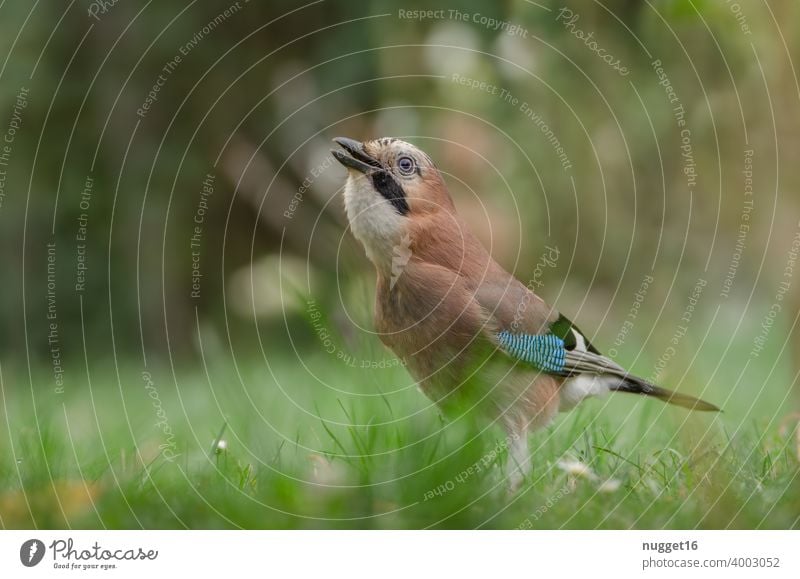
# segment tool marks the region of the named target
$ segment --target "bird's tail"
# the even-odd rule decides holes
[[[665,402],[684,407],[692,410],[720,412],[720,410],[717,406],[694,397],[676,392],[657,386],[635,376],[627,376],[615,386],[611,388],[613,391],[626,392],[655,397]]]

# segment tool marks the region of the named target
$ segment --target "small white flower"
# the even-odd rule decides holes
[[[612,493],[618,490],[621,486],[621,481],[617,479],[609,479],[600,483],[597,488],[598,492],[603,493]]]
[[[558,461],[557,466],[566,473],[572,476],[593,479],[597,477],[589,466],[580,461],[572,459],[566,459]]]
[[[219,454],[225,452],[227,449],[227,444],[226,440],[222,439],[219,439],[216,443],[215,448],[215,452]]]
[[[326,457],[316,454],[310,454],[308,458],[312,466],[311,480],[317,484],[326,487],[335,487],[344,484],[346,477],[345,470],[341,464],[332,462]]]

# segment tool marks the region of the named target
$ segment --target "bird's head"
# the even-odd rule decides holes
[[[344,192],[346,212],[354,235],[365,247],[368,256],[379,268],[391,263],[392,255],[409,235],[412,223],[443,212],[452,214],[454,207],[441,175],[428,155],[412,144],[393,138],[384,138],[363,142],[341,137],[334,140],[343,150],[332,150],[333,156],[349,171]]]

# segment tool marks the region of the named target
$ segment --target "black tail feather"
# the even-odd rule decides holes
[[[655,385],[633,376],[629,376],[622,380],[611,390],[652,396],[665,402],[673,404],[693,410],[701,411],[720,412],[720,408],[712,404],[691,396],[675,392]]]

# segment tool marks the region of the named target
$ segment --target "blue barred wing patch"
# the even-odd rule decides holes
[[[565,366],[565,359],[566,353],[564,341],[556,335],[550,334],[545,335],[513,334],[507,331],[503,331],[497,334],[500,345],[512,355],[517,358],[527,362],[544,371],[558,373],[562,372]]]

